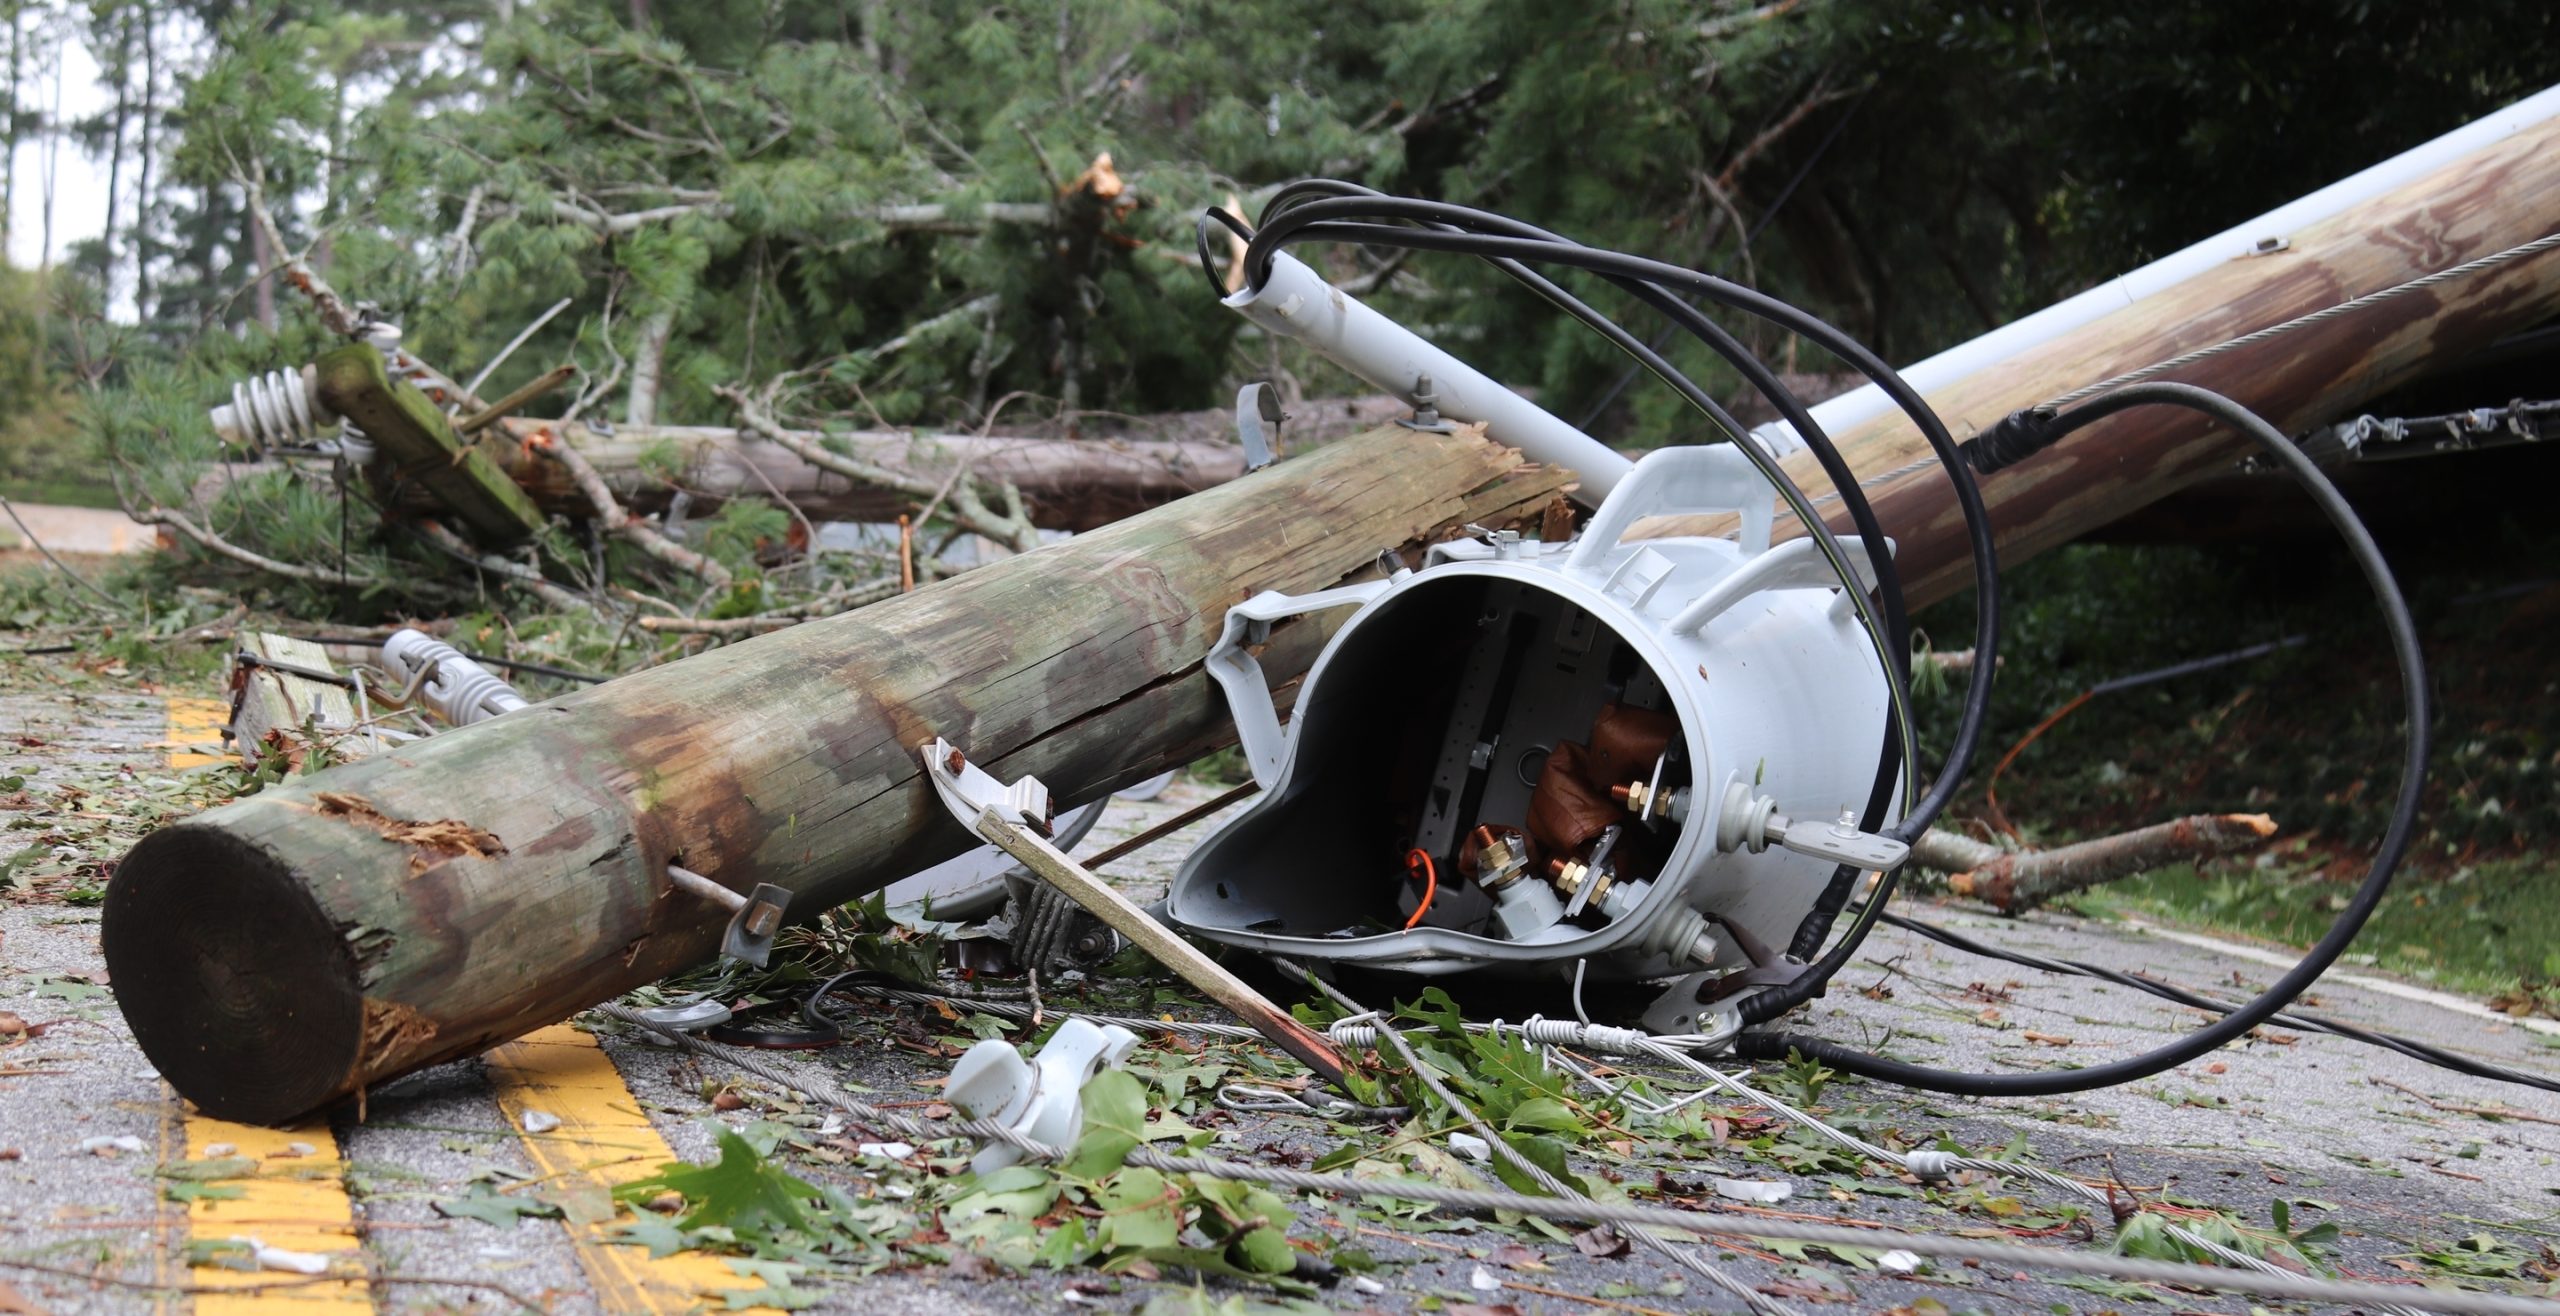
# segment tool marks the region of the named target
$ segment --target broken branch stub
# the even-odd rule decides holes
[[[1202,664],[1230,606],[1257,591],[1325,589],[1369,572],[1380,548],[1443,538],[1470,522],[1529,526],[1569,478],[1465,432],[1439,436],[1396,429],[1366,434],[1114,525],[863,609],[729,646],[288,783],[151,834],[120,865],[105,901],[103,941],[119,1004],[146,1054],[182,1095],[219,1118],[283,1122],[427,1064],[468,1055],[706,958],[717,949],[724,913],[672,888],[666,866],[678,859],[736,889],[772,882],[810,912],[850,900],[977,843],[934,802],[913,747],[937,731],[963,734],[982,763],[1008,777],[1037,774],[1068,800],[1087,800],[1232,742],[1233,726]],[[1327,623],[1313,619],[1278,626],[1261,663],[1284,693],[1322,646]],[[413,845],[407,824],[467,827],[472,845]],[[327,797],[364,802],[332,813]]]

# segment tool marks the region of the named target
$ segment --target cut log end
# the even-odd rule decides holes
[[[359,1060],[366,1019],[356,960],[347,938],[288,869],[255,845],[218,828],[178,825],[150,834],[121,863],[103,908],[102,942],[111,984],[138,1044],[161,1075],[207,1115],[267,1125],[291,1120],[337,1095]]]

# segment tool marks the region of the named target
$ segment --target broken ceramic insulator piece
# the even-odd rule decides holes
[[[1125,1028],[1073,1019],[1063,1022],[1034,1058],[1026,1060],[1014,1045],[1001,1039],[981,1040],[960,1058],[944,1088],[944,1099],[968,1118],[1000,1122],[1028,1140],[1061,1149],[1071,1147],[1081,1134],[1081,1093],[1085,1084],[1106,1067],[1120,1067],[1139,1043],[1139,1037]],[[1025,1154],[1020,1147],[991,1140],[972,1158],[972,1170],[982,1174],[1019,1162]]]

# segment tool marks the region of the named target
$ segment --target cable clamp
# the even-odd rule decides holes
[[[1960,444],[1958,448],[1977,474],[1987,475],[2023,460],[2052,446],[2061,437],[2060,410],[2051,404],[2040,404],[2010,413],[1988,430]]]

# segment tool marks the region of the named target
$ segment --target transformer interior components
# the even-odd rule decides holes
[[[978,1041],[957,1061],[941,1093],[945,1101],[968,1118],[1000,1122],[1027,1139],[1058,1148],[1071,1147],[1081,1134],[1081,1093],[1085,1084],[1107,1067],[1119,1068],[1140,1043],[1137,1035],[1117,1025],[1098,1025],[1081,1018],[1069,1018],[1060,1024],[1034,1058],[1027,1061],[1011,1042],[992,1038]],[[1023,1150],[1005,1142],[989,1141],[971,1159],[972,1170],[984,1175],[1022,1160]]]
[[[937,736],[921,748],[926,775],[945,807],[976,835],[993,843],[1234,1014],[1329,1082],[1342,1085],[1346,1064],[1332,1044],[1145,912],[1019,819],[1023,800],[1035,797],[1045,810],[1048,790],[1029,776],[1009,787],[968,762],[963,753]]]
[[[1009,894],[1007,942],[1013,966],[1041,975],[1092,969],[1115,954],[1123,943],[1110,927],[1058,888],[1017,867],[1005,876]]]
[[[1233,609],[1207,664],[1227,695],[1262,796],[1193,850],[1165,902],[1170,922],[1199,937],[1263,951],[1417,973],[1574,971],[1623,980],[1750,972],[1737,928],[1755,943],[1785,944],[1839,862],[1898,864],[1899,848],[1855,829],[1784,820],[1833,817],[1868,794],[1888,696],[1885,677],[1832,572],[1797,541],[1771,546],[1774,494],[1739,451],[1728,445],[1660,450],[1638,462],[1569,545],[1513,538],[1442,543],[1410,574],[1299,598],[1264,593]],[[1296,718],[1283,731],[1250,648],[1287,615],[1354,606],[1299,689]],[[1770,805],[1759,846],[1722,844],[1720,821],[1693,818],[1692,795],[1711,800],[1728,780]],[[1740,512],[1739,537],[1621,540],[1644,517],[1691,510]],[[1403,878],[1407,853],[1420,849],[1442,873],[1434,901],[1409,931],[1419,893]],[[1872,575],[1852,549],[1862,587]]]

